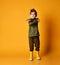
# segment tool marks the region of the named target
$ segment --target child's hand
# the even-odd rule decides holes
[[[26,19],[24,20],[28,22],[29,20],[30,19]]]
[[[40,22],[40,19],[38,17],[37,21]]]

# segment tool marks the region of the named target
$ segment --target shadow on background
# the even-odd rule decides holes
[[[42,55],[44,56],[51,53],[53,50],[53,46],[52,42],[54,34],[55,24],[54,25],[55,19],[53,17],[49,16],[45,17],[45,22],[44,20],[45,24],[45,28],[46,36],[45,34],[46,38],[45,41],[46,39],[45,43],[44,41],[45,47],[44,51]]]

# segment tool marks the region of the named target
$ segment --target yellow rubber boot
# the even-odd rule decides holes
[[[41,59],[39,55],[39,51],[36,51],[36,56],[37,60],[40,60]]]
[[[32,61],[33,59],[33,53],[34,52],[30,51],[30,56],[29,60]]]

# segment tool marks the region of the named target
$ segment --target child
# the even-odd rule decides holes
[[[37,17],[37,13],[35,9],[31,9],[30,14],[30,18],[26,20],[28,22],[29,26],[29,36],[28,34],[29,42],[29,46],[30,52],[30,56],[29,60],[33,60],[33,55],[34,45],[35,43],[35,49],[36,47],[35,51],[36,49],[36,58],[39,60],[40,59],[39,54],[39,50],[40,46],[39,48],[40,44],[39,36],[41,35],[39,35],[38,26],[39,18],[35,18]]]

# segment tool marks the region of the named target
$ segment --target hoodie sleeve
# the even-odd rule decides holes
[[[38,23],[38,18],[36,18],[33,22],[29,21],[29,25],[32,25]]]

